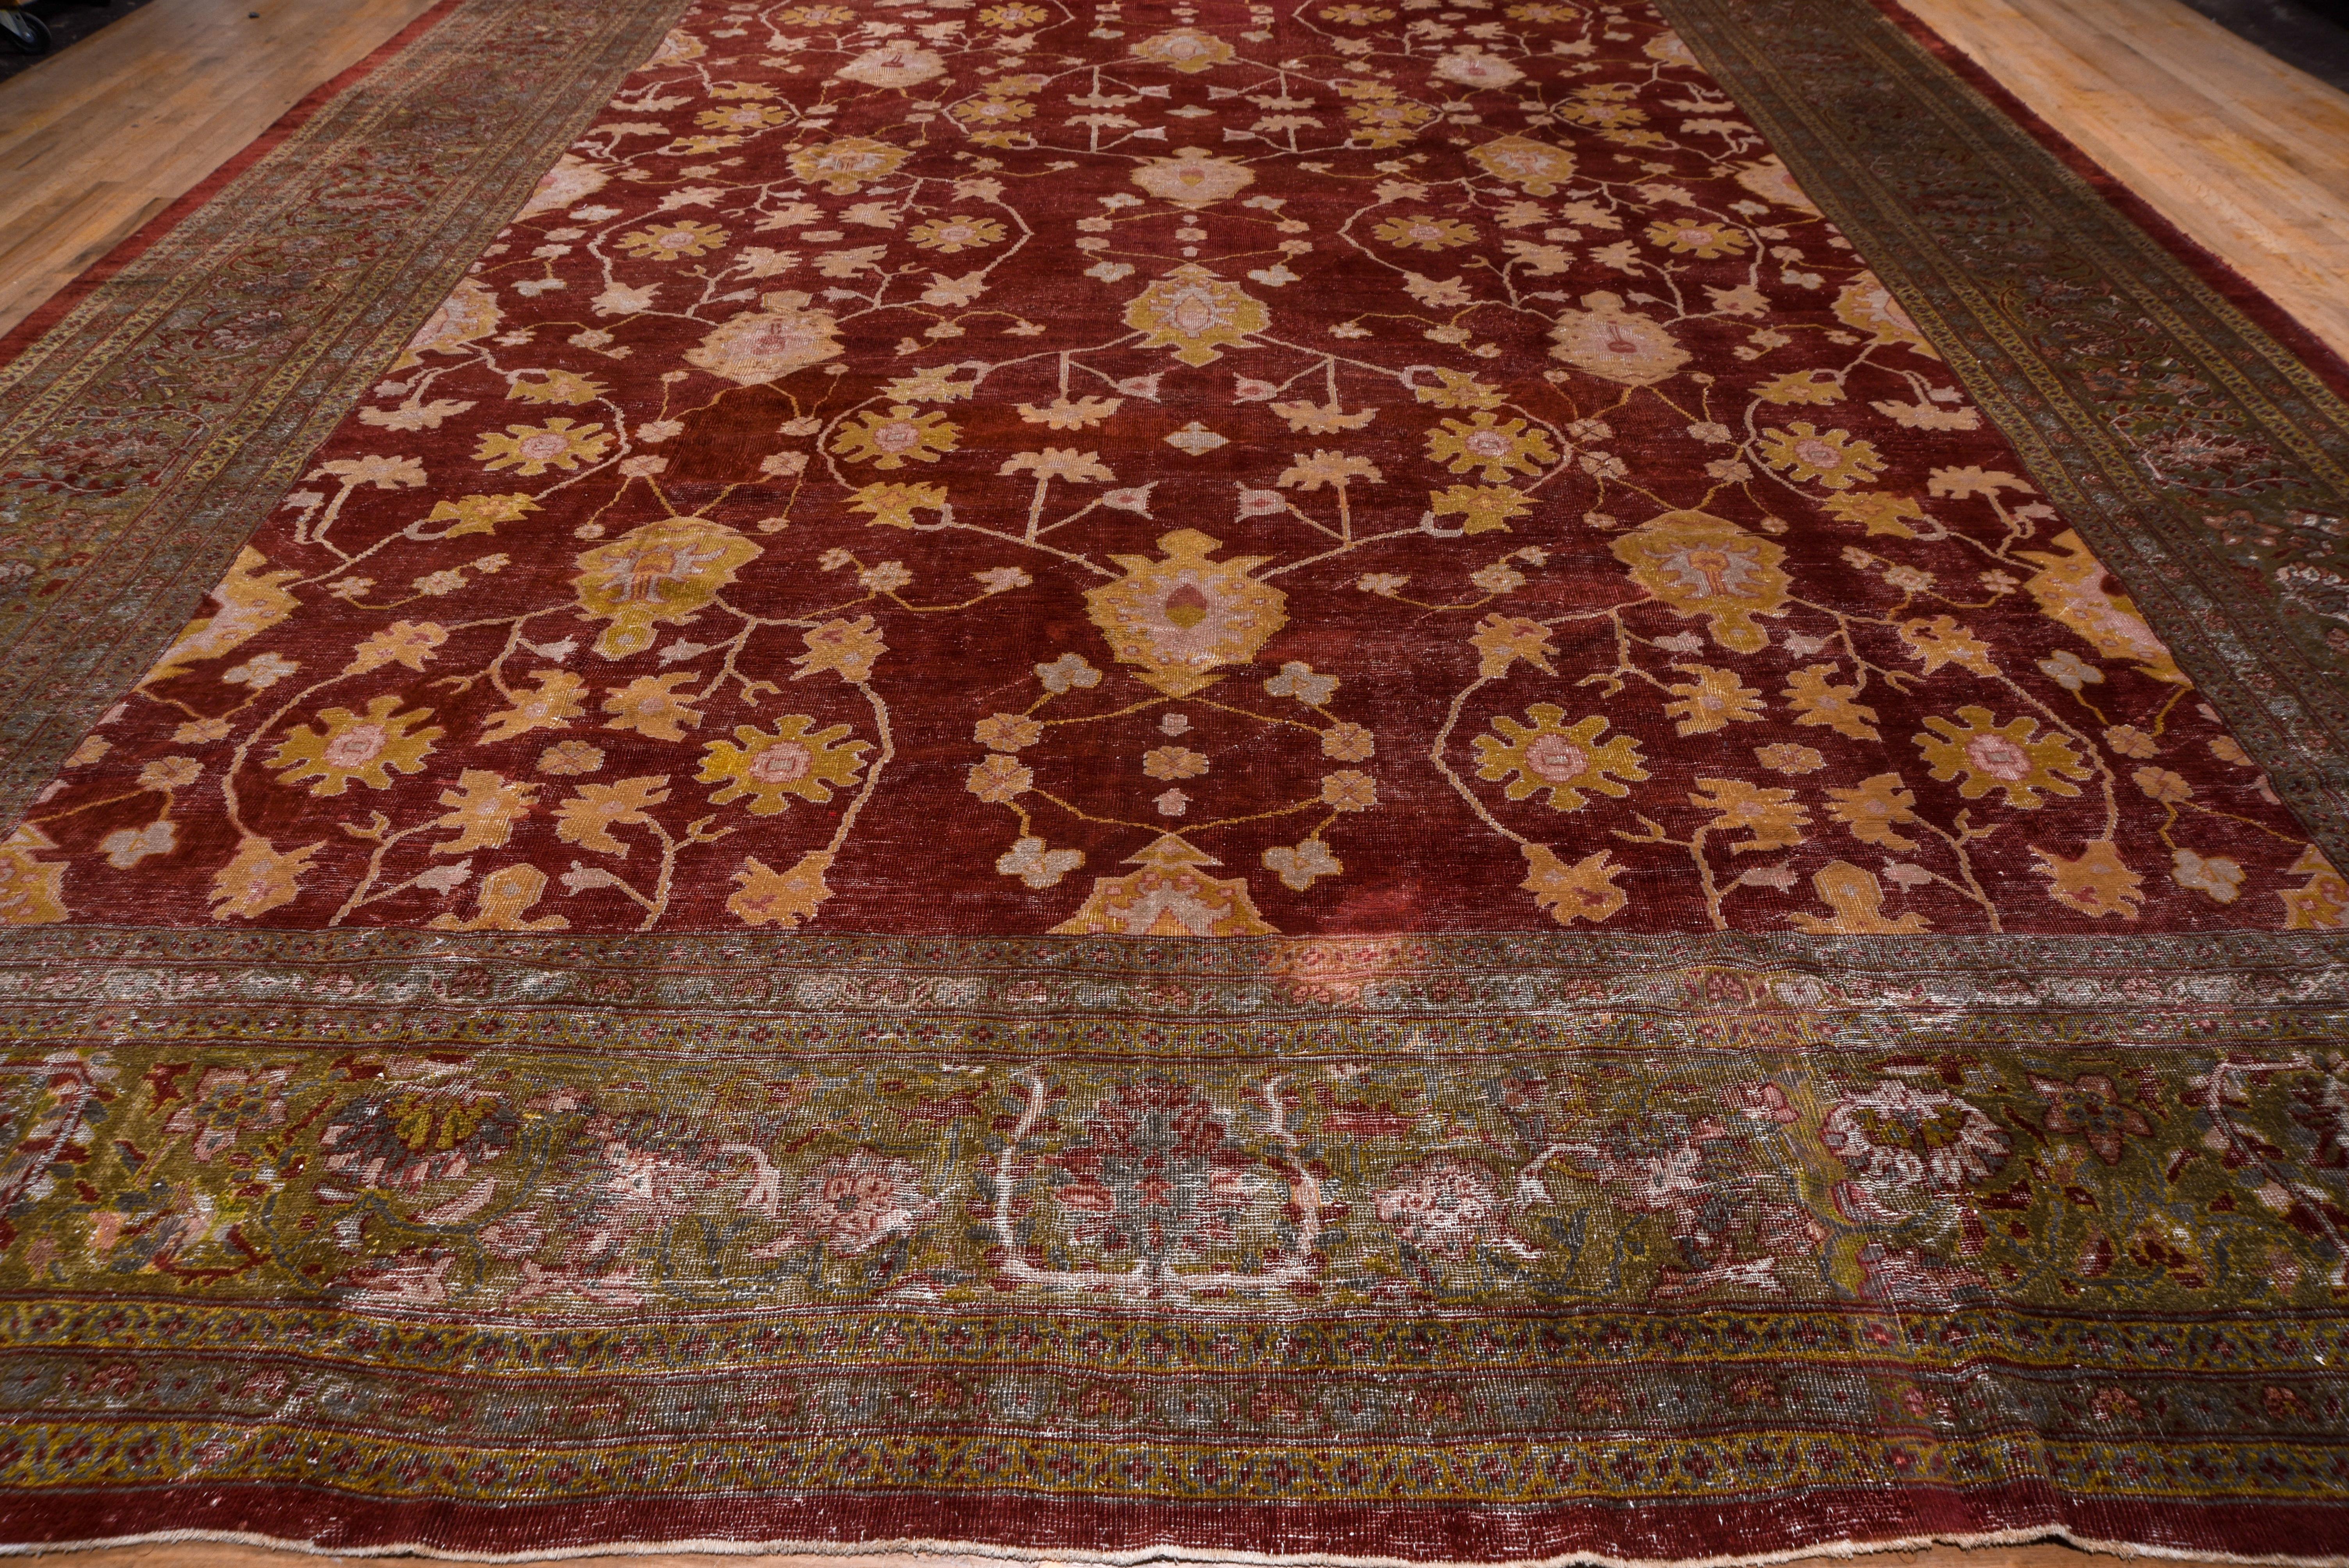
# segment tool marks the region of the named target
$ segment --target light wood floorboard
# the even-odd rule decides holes
[[[2222,257],[2337,351],[2349,356],[2349,96],[2267,55],[2174,0],[1902,0],[1909,10],[1985,67],[2017,97],[2193,238]]]
[[[2349,349],[2349,97],[2274,61],[2171,0],[1906,0],[1915,14],[1983,64],[2037,112],[2337,348]],[[156,0],[128,19],[0,88],[0,330],[4,330],[250,141],[309,89],[353,64],[428,7],[431,0],[261,0],[262,20],[248,20],[251,0]],[[276,1568],[363,1561],[186,1542],[74,1554],[73,1568]],[[2083,1568],[2086,1555],[2058,1545],[1882,1554],[1865,1561],[1899,1568]],[[838,1559],[652,1554],[625,1559],[627,1568],[832,1568]],[[913,1560],[863,1558],[859,1568],[913,1568]],[[922,1568],[950,1568],[956,1560],[927,1558]]]
[[[355,64],[428,8],[433,0],[156,0],[131,15],[0,86],[0,332],[11,326],[252,141],[310,90]]]

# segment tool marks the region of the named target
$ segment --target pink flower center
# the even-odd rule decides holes
[[[1195,626],[1207,616],[1212,607],[1211,600],[1195,585],[1186,583],[1174,589],[1164,601],[1164,612],[1166,621],[1185,631]]]
[[[1202,335],[1217,325],[1219,314],[1212,298],[1198,291],[1190,291],[1180,297],[1169,315],[1170,322],[1181,333],[1191,335]]]
[[[795,782],[807,777],[812,769],[812,756],[807,747],[796,741],[782,741],[761,750],[750,761],[748,770],[750,778],[762,784],[781,785]]]
[[[1561,736],[1545,733],[1526,747],[1525,755],[1528,768],[1537,775],[1554,783],[1569,782],[1582,776],[1589,766],[1589,758],[1587,752]]]
[[[790,355],[798,353],[816,341],[818,335],[802,326],[778,322],[761,327],[751,338],[750,346],[754,353]]]
[[[2014,742],[2001,734],[1979,735],[1968,742],[1965,750],[1967,757],[1977,769],[2002,781],[2011,782],[2027,778],[2033,770],[2029,754]]]
[[[385,727],[378,724],[359,724],[342,731],[324,748],[323,758],[338,769],[357,769],[373,763],[382,752],[388,739]]]

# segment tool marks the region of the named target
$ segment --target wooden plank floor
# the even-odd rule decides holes
[[[1905,0],[1917,15],[1984,65],[2030,106],[2344,354],[2349,350],[2349,97],[2272,60],[2171,0]],[[156,0],[139,13],[0,88],[0,325],[3,331],[253,139],[308,90],[360,58],[429,6],[430,0]],[[74,1568],[272,1568],[356,1562],[214,1543],[129,1547],[75,1556]],[[1909,1568],[2083,1568],[2086,1555],[2058,1545],[1885,1554],[1869,1562]],[[626,1568],[822,1568],[838,1559],[660,1554],[626,1558]],[[864,1558],[860,1568],[909,1568],[910,1559]],[[951,1568],[958,1560],[930,1558],[924,1568]]]
[[[0,84],[0,332],[4,332],[254,139],[310,90],[358,61],[429,6],[433,0],[156,0],[96,35]]]

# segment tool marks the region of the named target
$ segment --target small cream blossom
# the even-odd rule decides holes
[[[192,758],[174,756],[159,758],[147,764],[140,772],[139,780],[143,789],[167,793],[191,784],[202,773],[202,765]]]
[[[1037,676],[1048,690],[1055,694],[1064,693],[1074,687],[1090,687],[1100,684],[1102,673],[1077,653],[1070,652],[1061,655],[1059,659],[1034,666]]]
[[[2173,878],[2178,884],[2199,892],[2221,905],[2235,902],[2246,876],[2243,868],[2231,859],[2215,856],[2206,857],[2184,847],[2173,851]]]
[[[2102,684],[2106,677],[2100,669],[2082,660],[2069,649],[2064,649],[2036,664],[2040,670],[2066,689],[2077,693],[2085,684]]]
[[[274,653],[263,653],[227,670],[219,677],[226,684],[249,686],[256,692],[266,689],[297,672],[301,665]]]
[[[1015,752],[1041,739],[1044,726],[1038,720],[1026,715],[998,712],[978,722],[974,728],[974,738],[993,751]]]

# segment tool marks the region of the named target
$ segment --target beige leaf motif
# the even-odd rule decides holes
[[[752,927],[773,924],[792,930],[812,917],[820,905],[833,894],[823,876],[834,858],[830,851],[805,853],[788,872],[777,872],[754,856],[746,859],[732,879],[739,888],[727,901],[728,911]]]
[[[1532,892],[1537,904],[1565,926],[1580,920],[1601,924],[1629,905],[1629,896],[1614,881],[1626,869],[1613,862],[1610,851],[1599,851],[1568,866],[1547,846],[1526,843],[1519,845],[1530,867],[1522,887]]]
[[[1809,934],[1912,934],[1930,929],[1930,921],[1913,911],[1892,918],[1882,913],[1883,889],[1876,874],[1848,861],[1838,860],[1828,862],[1812,876],[1813,888],[1834,913],[1826,917],[1798,911],[1789,917],[1797,929]]]
[[[559,913],[527,919],[527,912],[543,899],[548,879],[543,872],[530,864],[505,866],[485,877],[476,891],[476,913],[462,919],[448,912],[436,916],[429,923],[433,929],[454,931],[551,931],[567,929],[568,918]]]

